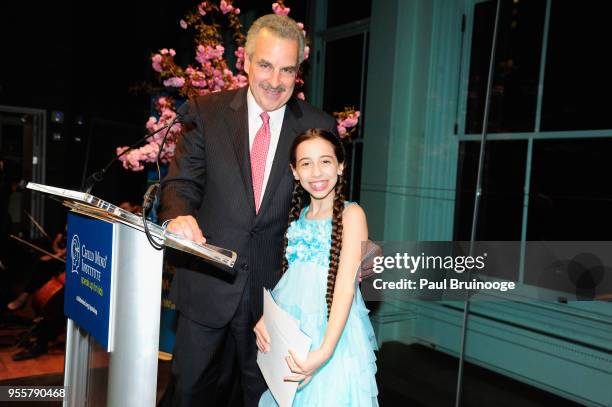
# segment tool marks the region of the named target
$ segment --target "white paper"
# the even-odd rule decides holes
[[[289,354],[288,349],[290,348],[295,351],[298,357],[305,359],[310,349],[311,339],[300,330],[298,321],[276,304],[269,291],[264,288],[264,322],[270,338],[269,352],[265,353],[258,351],[257,362],[272,394],[280,407],[290,407],[292,403],[298,386],[298,382],[283,381],[284,377],[295,375],[290,370],[285,359]]]

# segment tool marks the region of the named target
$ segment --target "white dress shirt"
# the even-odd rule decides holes
[[[263,182],[261,194],[261,199],[263,199],[271,170],[281,131],[286,105],[274,111],[268,112],[269,116],[269,122],[271,137],[267,155]],[[249,88],[247,92],[248,128],[249,126],[249,151],[251,151],[255,137],[263,122],[260,116],[263,110],[257,103]]]

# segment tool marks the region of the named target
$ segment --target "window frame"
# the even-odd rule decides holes
[[[534,128],[533,132],[499,133],[486,134],[486,140],[527,140],[527,152],[525,162],[525,176],[523,190],[523,209],[521,231],[521,241],[523,245],[526,240],[529,215],[529,195],[531,180],[531,164],[533,156],[533,143],[537,140],[565,139],[612,138],[612,129],[606,130],[582,130],[560,131],[540,131],[541,123],[543,94],[545,82],[546,55],[550,22],[551,6],[552,0],[546,0],[539,77]],[[456,137],[457,143],[464,141],[481,141],[481,134],[465,134],[467,112],[469,76],[470,70],[470,59],[472,36],[474,25],[474,13],[476,5],[490,0],[475,0],[468,3],[466,14],[465,35],[461,58],[462,64],[460,74],[460,88],[458,98],[458,105],[456,121]],[[524,244],[521,251],[520,268],[518,277],[521,284],[524,279]]]
[[[360,35],[364,35],[361,66],[362,65],[359,98],[359,106],[354,107],[361,112],[355,136],[351,140],[352,145],[353,162],[355,161],[354,154],[358,149],[358,145],[363,151],[363,144],[365,113],[365,100],[367,63],[370,28],[370,18],[363,19],[332,27],[327,27],[327,18],[328,0],[316,0],[312,2],[313,32],[311,36],[313,53],[311,55],[311,72],[310,102],[316,106],[322,107],[325,88],[325,59],[327,43],[333,41]],[[357,169],[355,165],[350,165],[350,172],[349,199],[360,195],[360,184],[354,182]]]

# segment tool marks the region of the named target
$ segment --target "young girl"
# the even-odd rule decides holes
[[[361,257],[361,243],[369,238],[364,210],[356,204],[346,202],[343,196],[345,153],[340,140],[332,133],[317,129],[311,129],[296,138],[290,151],[290,161],[295,183],[283,258],[283,276],[272,292],[277,304],[300,321],[300,327],[312,340],[311,350],[304,361],[291,352],[286,359],[292,374],[286,380],[301,382],[292,406],[378,406],[377,395],[375,355],[376,343],[372,327],[356,281],[356,276]],[[262,317],[255,327],[258,349],[265,352],[269,349],[269,339]],[[269,389],[261,397],[259,406],[277,406]]]

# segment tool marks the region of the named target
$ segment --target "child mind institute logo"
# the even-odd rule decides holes
[[[72,239],[71,244],[71,256],[72,254],[71,271],[73,273],[77,273],[78,275],[78,270],[80,262],[80,252],[81,254],[80,248],[81,248],[79,236],[75,234]]]

